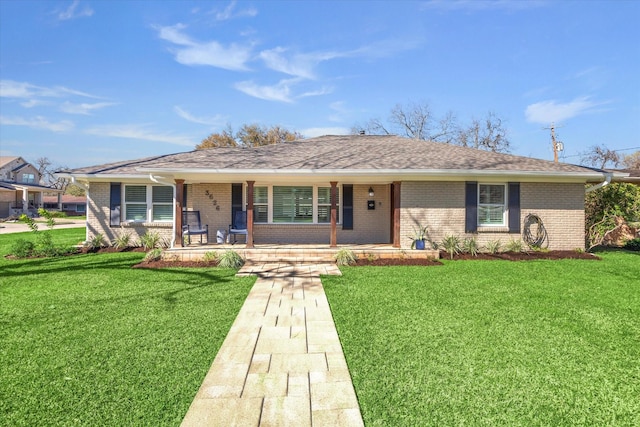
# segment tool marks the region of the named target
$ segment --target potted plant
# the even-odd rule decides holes
[[[414,228],[414,235],[410,237],[412,241],[411,249],[424,250],[425,248],[425,243],[427,239],[428,231],[428,226],[419,226]]]

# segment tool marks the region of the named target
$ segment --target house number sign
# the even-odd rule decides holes
[[[214,199],[214,195],[207,190],[205,192],[205,196],[207,196],[212,202],[213,206],[215,206],[215,208],[218,212],[220,210],[220,206],[218,204],[216,199]]]

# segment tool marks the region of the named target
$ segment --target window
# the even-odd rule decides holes
[[[168,186],[152,186],[152,215],[153,221],[171,221],[173,218],[173,188]]]
[[[273,186],[273,223],[313,223],[313,187],[309,186],[301,187],[293,187]]]
[[[254,215],[253,217],[254,223],[268,223],[268,187],[264,186],[260,187],[254,187]]]
[[[317,222],[320,223],[331,223],[331,187],[319,187],[318,192],[317,203],[318,207]],[[337,212],[336,222],[339,222],[339,193],[336,188],[337,201],[336,199]]]
[[[502,184],[479,184],[478,199],[478,226],[505,226],[505,216],[507,211],[506,196],[506,185]]]
[[[164,222],[173,221],[173,188],[169,186],[135,185],[126,185],[124,193],[125,221],[130,221],[147,222],[145,221]]]
[[[22,182],[25,183],[35,183],[35,174],[29,173],[25,173],[23,174],[22,175]]]

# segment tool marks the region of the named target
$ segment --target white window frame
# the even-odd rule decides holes
[[[477,194],[477,223],[478,227],[503,227],[507,226],[508,216],[508,185],[505,183],[478,183]],[[503,189],[503,198],[504,202],[503,204],[493,203],[480,203],[481,191],[481,186],[501,186]],[[502,206],[502,223],[492,223],[482,222],[480,213],[481,207],[497,207]]]
[[[121,200],[123,222],[128,223],[172,223],[175,215],[175,209],[172,209],[172,215],[170,220],[153,220],[153,187],[167,187],[171,188],[171,186],[167,186],[150,184],[135,184],[123,184],[122,189]],[[138,187],[146,187],[145,196],[146,200],[144,204],[146,207],[146,218],[141,220],[127,220],[127,205],[132,204],[143,205],[143,202],[128,202],[126,199],[126,188],[131,186]],[[175,193],[172,187],[172,199],[171,206],[175,206]],[[168,205],[168,203],[154,203],[157,205]]]
[[[267,207],[268,211],[268,217],[267,222],[254,222],[254,224],[269,225],[295,225],[299,226],[310,225],[329,225],[331,222],[318,222],[318,188],[332,188],[328,182],[327,184],[302,184],[298,185],[276,184],[255,184],[254,187],[267,187],[268,197]],[[273,222],[273,187],[312,187],[312,222]],[[343,217],[342,208],[342,203],[339,202],[342,200],[342,192],[341,187],[339,184],[336,188],[338,198],[337,202],[338,216],[339,221],[336,223],[340,225]],[[245,183],[243,193],[245,207],[247,204],[247,187]],[[254,201],[254,208],[256,203]]]
[[[35,174],[33,173],[23,173],[22,176],[22,183],[35,183]]]

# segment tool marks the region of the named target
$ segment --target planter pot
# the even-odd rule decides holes
[[[425,248],[425,241],[423,240],[416,240],[415,243],[415,248],[418,250],[424,250]]]

